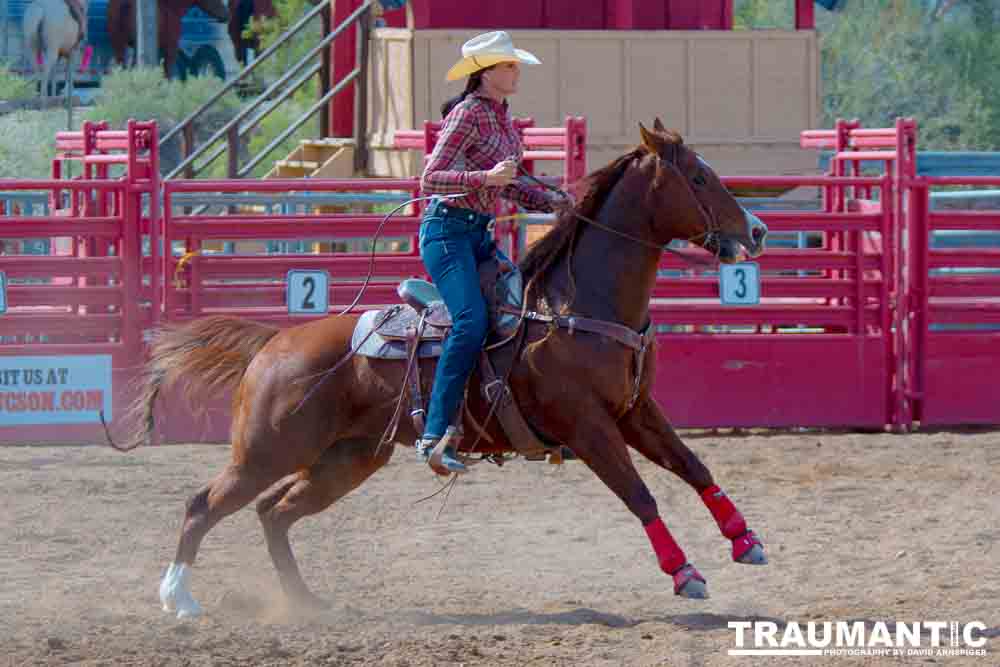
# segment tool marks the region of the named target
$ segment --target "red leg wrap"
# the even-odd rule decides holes
[[[644,527],[656,554],[661,568],[666,573],[672,575],[686,564],[686,556],[672,536],[661,519],[658,517]]]
[[[674,586],[674,591],[675,595],[683,595],[687,597],[705,597],[702,595],[693,595],[689,592],[685,593],[684,590],[692,581],[697,581],[704,585],[707,581],[692,565],[688,564],[673,574]]]
[[[761,541],[752,531],[747,531],[746,533],[732,540],[733,549],[732,554],[733,561],[740,561],[743,556],[752,549],[755,545],[763,548]]]
[[[707,508],[708,508],[724,536],[732,540],[737,538],[747,532],[747,527],[743,517],[728,497],[716,484],[702,492],[701,497]]]

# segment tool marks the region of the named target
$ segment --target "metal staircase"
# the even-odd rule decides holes
[[[256,59],[223,85],[214,96],[161,138],[160,147],[180,138],[183,160],[163,178],[196,178],[225,153],[228,178],[242,178],[247,176],[312,117],[327,108],[332,97],[353,82],[357,82],[355,110],[354,139],[338,139],[331,143],[325,140],[304,142],[290,157],[277,163],[268,176],[275,177],[280,170],[291,170],[298,175],[342,169],[348,147],[353,161],[351,172],[363,171],[367,167],[365,93],[368,42],[374,0],[367,0],[340,24],[333,28],[297,62],[288,67],[280,77],[243,105],[235,115],[207,139],[195,145],[195,131],[199,118],[227,93],[248,83],[250,74],[286,46],[314,21],[322,20],[328,27],[334,0],[322,0],[295,23]],[[257,154],[247,154],[244,139],[275,109],[315,76],[328,78],[323,59],[333,41],[351,29],[357,31],[357,66],[337,82],[321,80],[322,96]]]

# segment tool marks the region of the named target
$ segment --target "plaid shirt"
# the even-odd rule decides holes
[[[522,158],[523,150],[519,136],[504,105],[481,94],[473,93],[453,108],[445,119],[435,147],[423,173],[421,185],[424,194],[451,194],[471,191],[468,196],[453,200],[457,205],[490,215],[494,215],[497,196],[502,197],[528,209],[548,212],[552,210],[549,197],[544,191],[532,188],[517,180],[502,188],[485,185],[487,172],[500,162],[511,157]]]

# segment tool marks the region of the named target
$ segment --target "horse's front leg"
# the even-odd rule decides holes
[[[74,60],[74,56],[77,52],[77,48],[73,48],[65,57],[66,69],[64,82],[63,97],[68,99],[71,97],[72,89],[72,81]]]
[[[712,515],[724,536],[732,541],[733,561],[749,564],[766,564],[767,560],[760,540],[747,526],[745,519],[729,498],[715,482],[709,470],[681,440],[652,397],[646,396],[620,423],[621,430],[629,444],[651,461],[673,472],[690,485],[698,494]]]
[[[52,86],[52,73],[54,65],[54,60],[50,54],[46,53],[40,69],[39,80],[39,88],[41,97],[48,98],[54,95],[55,91],[51,90]]]
[[[655,500],[633,466],[625,440],[613,419],[597,406],[577,406],[579,415],[586,415],[591,418],[578,420],[574,436],[570,440],[570,448],[626,505],[641,522],[657,556],[661,569],[673,577],[675,594],[690,598],[708,598],[706,581],[690,563],[660,517]]]

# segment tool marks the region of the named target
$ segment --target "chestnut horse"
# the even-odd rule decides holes
[[[356,316],[328,317],[283,330],[232,317],[211,317],[161,331],[152,348],[146,379],[135,406],[143,425],[120,450],[148,442],[154,429],[153,406],[158,393],[179,379],[214,394],[226,387],[234,388],[231,462],[188,501],[176,554],[159,587],[164,608],[183,617],[201,613],[190,589],[191,569],[204,536],[221,520],[259,497],[257,510],[283,592],[296,604],[321,605],[301,577],[288,540],[289,528],[299,519],[320,512],[356,488],[390,459],[394,446],[378,444],[404,385],[406,362],[357,356],[337,365],[349,353]],[[742,208],[705,161],[657,121],[652,132],[641,127],[643,144],[581,181],[579,205],[563,213],[552,231],[532,246],[520,264],[531,310],[600,320],[636,338],[651,326],[649,306],[663,249],[673,239],[691,240],[727,263],[762,253],[767,227]],[[530,425],[544,441],[566,445],[619,497],[644,527],[663,571],[672,576],[675,593],[688,597],[706,597],[705,582],[667,530],[654,499],[632,463],[628,446],[685,481],[700,495],[739,562],[765,563],[762,544],[698,457],[682,442],[649,392],[655,373],[655,335],[646,356],[608,336],[562,329],[525,318],[523,340],[492,352],[497,367],[510,367],[509,385]],[[468,391],[468,411],[502,449],[515,451],[481,397],[478,370]],[[419,436],[410,418],[403,416],[394,441],[410,444]],[[431,363],[422,368],[425,388],[434,377]],[[320,385],[314,378],[337,366]],[[467,418],[466,433],[478,427]]]
[[[164,75],[169,78],[173,75],[177,59],[182,32],[182,18],[193,6],[197,6],[211,17],[221,22],[226,22],[230,17],[224,0],[158,0],[157,5],[158,44],[163,56]],[[107,10],[107,25],[109,39],[116,62],[123,67],[134,63],[126,63],[126,54],[128,47],[136,45],[136,0],[109,0]]]
[[[259,51],[259,40],[256,36],[248,38],[243,35],[252,18],[275,18],[276,12],[272,0],[232,0],[236,5],[235,10],[230,12],[228,24],[228,31],[238,61],[245,67],[248,63],[248,49]]]

